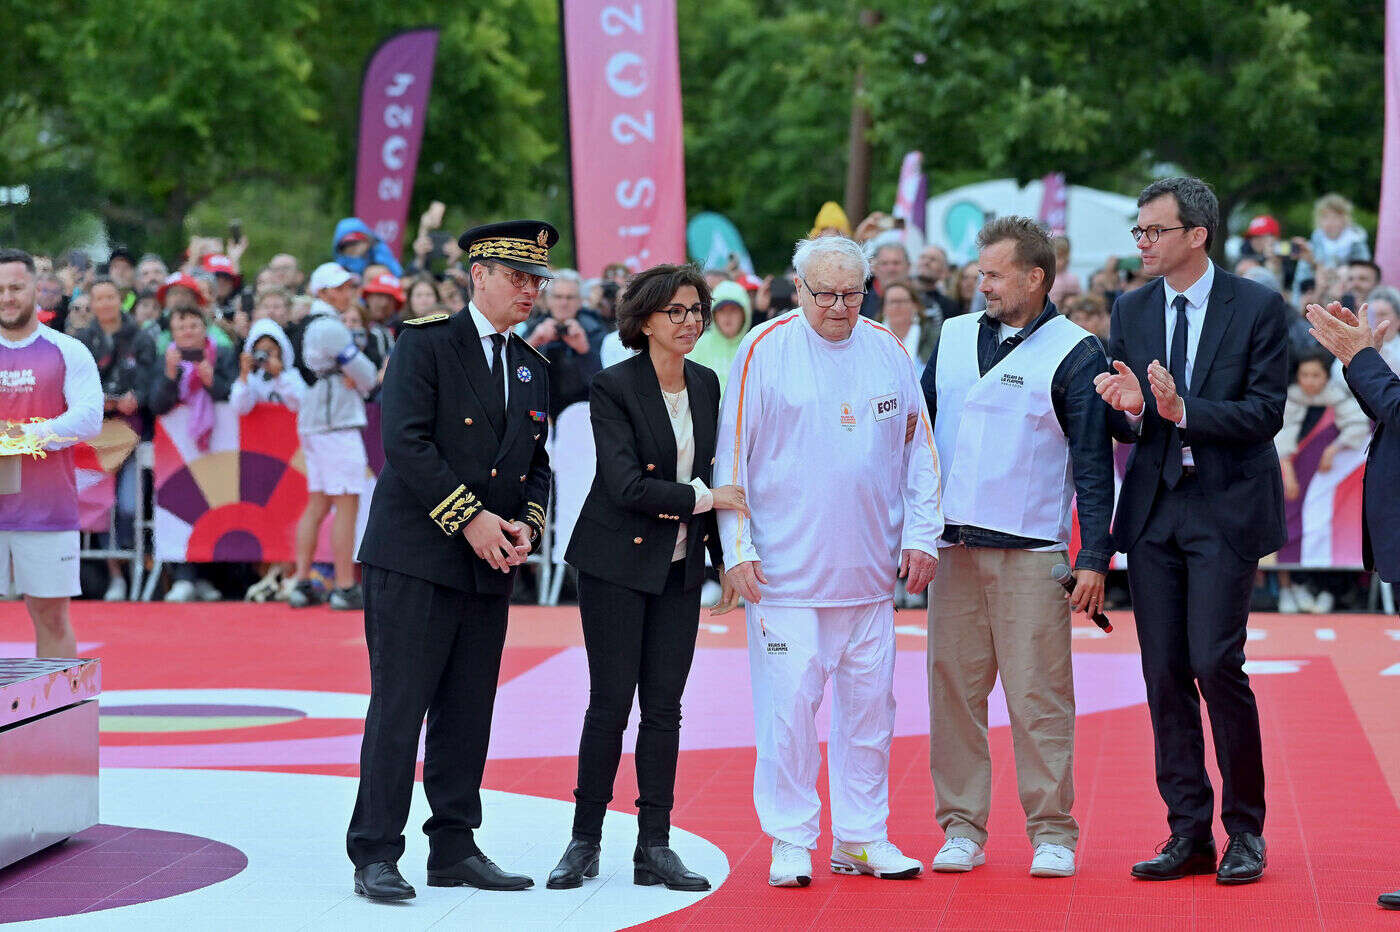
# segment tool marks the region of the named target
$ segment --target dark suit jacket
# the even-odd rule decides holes
[[[483,508],[507,520],[523,520],[540,535],[552,477],[545,448],[548,404],[548,367],[544,359],[514,334],[509,338],[505,356],[509,386],[505,427],[500,441],[482,400],[490,386],[490,370],[470,313],[463,311],[450,316],[434,315],[407,322],[391,356],[381,391],[383,444],[386,462],[376,486],[358,560],[463,591],[489,595],[510,594],[515,573],[502,574],[477,557],[462,532]]]
[[[1281,428],[1288,374],[1285,304],[1277,292],[1217,268],[1185,401],[1186,427],[1182,441],[1191,449],[1206,504],[1200,519],[1219,528],[1229,546],[1244,560],[1255,560],[1277,550],[1286,540],[1281,470],[1273,439]],[[1109,423],[1118,439],[1137,443],[1129,459],[1112,531],[1115,549],[1126,553],[1142,532],[1159,489],[1169,436],[1177,427],[1159,416],[1147,381],[1147,366],[1155,359],[1168,364],[1164,281],[1160,279],[1119,297],[1113,306],[1109,356],[1130,366],[1142,385],[1146,403],[1140,436],[1129,427],[1124,416],[1115,412]]]
[[[631,589],[658,595],[663,591],[672,561],[678,521],[687,523],[686,589],[699,586],[704,580],[704,550],[708,547],[715,567],[723,563],[714,509],[694,516],[696,493],[693,487],[676,481],[677,443],[650,355],[643,353],[605,369],[592,379],[590,413],[594,433],[597,461],[595,477],[568,546],[565,560],[580,571]],[[694,476],[711,485],[720,395],[718,379],[712,370],[688,360],[684,365],[695,442]]]
[[[1400,496],[1395,492],[1400,479],[1400,380],[1375,349],[1366,349],[1355,355],[1344,371],[1345,378],[1364,412],[1377,423],[1368,449],[1363,491],[1363,559],[1367,569],[1375,569],[1384,581],[1400,583]]]

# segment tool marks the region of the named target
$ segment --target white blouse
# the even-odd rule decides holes
[[[661,391],[673,431],[677,450],[676,481],[689,484],[696,489],[696,502],[692,514],[704,513],[713,507],[713,495],[701,479],[692,476],[695,456],[695,445],[692,420],[687,390],[683,389],[677,393]],[[677,540],[673,553],[672,561],[684,559],[687,547],[687,523],[679,522]]]

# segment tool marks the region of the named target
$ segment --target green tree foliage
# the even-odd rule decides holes
[[[761,268],[779,267],[824,200],[840,200],[844,186],[854,73],[865,73],[862,103],[872,114],[871,204],[889,208],[902,153],[920,148],[935,191],[975,179],[1065,171],[1072,181],[1131,192],[1165,167],[1198,174],[1214,183],[1224,206],[1304,217],[1311,198],[1334,188],[1373,210],[1378,196],[1382,117],[1382,0],[1119,0],[946,2],[942,0],[710,0],[678,3],[690,211],[716,210],[736,221]],[[0,184],[36,184],[34,206],[0,209],[0,235],[55,238],[89,198],[120,241],[173,253],[196,220],[201,232],[218,233],[220,211],[235,211],[256,236],[320,243],[333,220],[349,211],[360,80],[365,59],[382,39],[400,29],[435,23],[443,29],[410,226],[431,199],[446,202],[449,230],[511,214],[540,215],[567,230],[570,217],[556,0],[466,0],[454,5],[321,0],[9,0],[13,40],[0,46]],[[862,6],[881,13],[873,30],[858,26]]]

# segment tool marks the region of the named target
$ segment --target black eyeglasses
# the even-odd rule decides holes
[[[684,323],[689,315],[694,315],[701,321],[702,325],[707,326],[711,320],[712,310],[711,305],[704,303],[698,303],[688,307],[679,303],[667,305],[663,308],[671,322],[678,325]]]
[[[1157,243],[1162,233],[1177,230],[1187,230],[1193,227],[1190,225],[1183,225],[1179,226],[1163,228],[1157,227],[1150,227],[1145,229],[1141,227],[1135,226],[1129,231],[1135,242],[1140,242],[1145,236],[1150,245]]]
[[[551,279],[495,264],[489,264],[491,269],[504,273],[513,287],[523,290],[528,287],[538,292],[542,290]]]
[[[833,308],[839,300],[847,307],[851,308],[858,307],[863,303],[866,294],[865,290],[850,292],[815,292],[804,278],[798,278],[811,293],[816,304],[820,308]]]

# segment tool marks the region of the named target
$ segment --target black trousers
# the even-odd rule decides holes
[[[448,867],[478,852],[472,832],[482,824],[480,785],[487,754],[491,719],[507,625],[508,596],[477,596],[367,564],[363,573],[366,639],[370,661],[371,693],[361,751],[359,789],[347,836],[347,851],[356,868],[378,861],[396,862],[405,850],[403,833],[412,797],[419,731],[427,714],[423,784],[432,815],[422,827],[430,840],[429,869]]]
[[[1185,477],[1175,491],[1161,487],[1141,537],[1128,551],[1128,570],[1149,708],[1154,732],[1157,782],[1172,833],[1203,840],[1212,837],[1213,793],[1205,767],[1200,698],[1206,702],[1221,779],[1222,822],[1228,833],[1248,832],[1261,835],[1265,813],[1265,785],[1257,704],[1243,669],[1250,598],[1258,562],[1240,558],[1217,531],[1195,477]]]
[[[685,563],[673,562],[664,591],[656,596],[620,586],[581,572],[579,580],[579,603],[590,677],[590,697],[580,742],[573,836],[595,842],[600,841],[605,810],[611,800],[626,727],[635,693],[641,710],[635,757],[639,797],[637,801],[640,845],[668,845],[678,752],[682,696],[694,655],[700,607],[700,587],[684,590]]]

